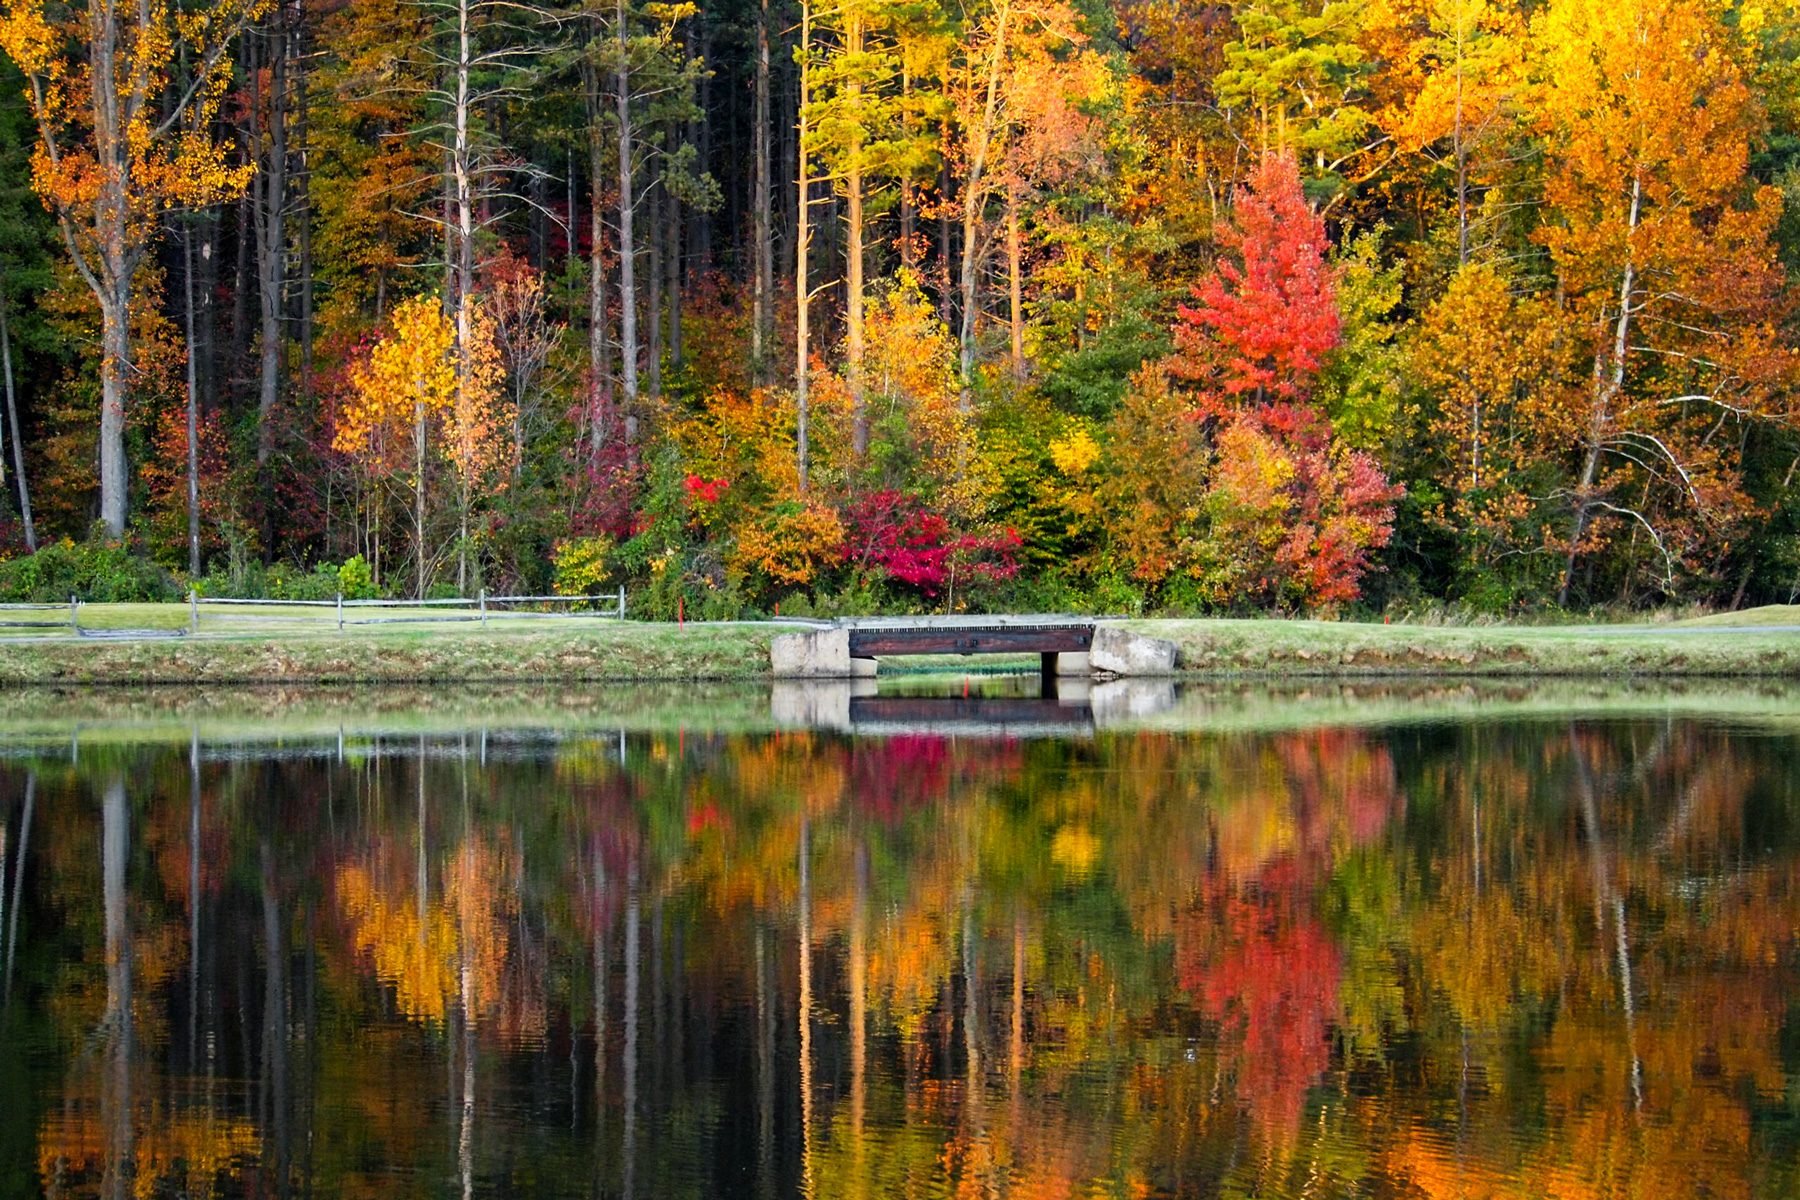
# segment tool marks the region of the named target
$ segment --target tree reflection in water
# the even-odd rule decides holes
[[[827,734],[357,738],[333,746],[123,745],[9,758],[0,771],[4,1125],[0,1195],[1075,1196],[1079,1195],[1782,1196],[1799,1187],[1795,1009],[1800,746],[1700,722],[1472,722],[1258,734],[1098,734],[1069,740]]]

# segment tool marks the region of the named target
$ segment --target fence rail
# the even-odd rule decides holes
[[[78,629],[78,603],[72,595],[68,604],[56,603],[0,603],[0,628],[60,628],[66,626],[72,629]],[[51,620],[13,618],[6,614],[31,612],[58,613],[57,619]]]
[[[408,600],[335,598],[316,600],[262,599],[202,596],[189,590],[187,634],[199,633],[204,617],[237,625],[258,622],[318,627],[322,621],[303,614],[303,610],[330,610],[339,631],[353,625],[475,622],[485,625],[491,617],[510,621],[540,619],[585,619],[624,620],[627,612],[627,593],[621,585],[613,595],[490,595],[483,591],[472,598]],[[82,627],[80,598],[72,595],[67,603],[0,603],[0,629],[65,629],[80,637],[181,636],[180,628],[128,629]]]
[[[201,596],[189,591],[190,632],[199,632],[204,609],[216,607],[227,609],[333,609],[339,631],[351,625],[478,622],[485,625],[491,616],[510,619],[573,618],[624,620],[627,609],[626,591],[621,584],[614,596],[571,595],[490,595],[483,591],[475,597],[412,600],[346,599],[341,594],[330,600],[274,600]],[[231,615],[232,622],[294,620],[282,614],[239,611]],[[397,615],[353,615],[386,611]]]

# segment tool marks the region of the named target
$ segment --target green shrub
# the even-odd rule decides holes
[[[282,562],[270,567],[264,577],[264,595],[269,599],[318,601],[335,599],[339,586],[339,570],[328,563],[318,564],[311,572],[302,572],[296,567]]]
[[[566,539],[555,548],[554,594],[568,596],[599,596],[606,590],[611,573],[610,561],[614,548],[613,540],[604,534]]]
[[[351,557],[335,570],[337,591],[346,599],[376,599],[378,594],[374,583],[371,565],[359,554]],[[330,570],[328,565],[322,565],[320,571]]]
[[[85,602],[148,602],[180,600],[184,594],[173,575],[149,560],[131,554],[123,543],[101,539],[78,543],[65,538],[34,553],[0,563],[0,602],[29,603],[66,602],[72,594]]]

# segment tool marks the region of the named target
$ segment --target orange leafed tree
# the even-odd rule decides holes
[[[108,0],[53,5],[44,0],[15,0],[0,11],[0,47],[26,75],[28,100],[40,134],[33,160],[33,186],[57,218],[66,249],[100,306],[102,330],[100,439],[101,517],[114,535],[122,534],[128,510],[125,416],[130,374],[130,308],[134,278],[155,238],[164,211],[214,204],[240,193],[254,168],[232,165],[211,131],[230,76],[227,52],[241,29],[265,10],[268,0],[224,0],[182,9],[165,0],[124,5]]]
[[[1611,528],[1637,527],[1659,549],[1667,587],[1677,565],[1725,539],[1749,505],[1727,446],[1737,445],[1744,424],[1785,417],[1794,362],[1777,333],[1783,279],[1772,236],[1782,206],[1776,188],[1756,186],[1748,172],[1750,141],[1758,116],[1728,32],[1714,6],[1694,0],[1558,0],[1543,11],[1535,26],[1544,81],[1538,111],[1547,146],[1545,196],[1550,215],[1540,235],[1555,263],[1559,287],[1591,362],[1590,381],[1580,405],[1576,476],[1568,492],[1574,512],[1561,599],[1567,601],[1581,554],[1606,542]]]
[[[467,588],[470,517],[478,490],[503,491],[519,457],[513,434],[518,405],[503,389],[505,372],[492,318],[483,302],[470,300],[468,342],[456,351],[459,382],[445,417],[445,453],[455,477],[459,512],[458,589]]]

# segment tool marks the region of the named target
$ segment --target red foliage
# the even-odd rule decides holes
[[[925,508],[918,496],[890,489],[866,494],[851,502],[844,515],[847,560],[878,571],[929,596],[936,595],[952,576],[965,580],[996,580],[1010,578],[1018,571],[1017,553],[1022,541],[1011,528],[998,535],[955,534],[945,516]]]
[[[1321,449],[1301,456],[1297,464],[1303,484],[1298,490],[1302,521],[1277,554],[1314,605],[1354,602],[1360,594],[1360,581],[1368,566],[1369,553],[1386,545],[1391,537],[1395,503],[1405,489],[1390,483],[1381,469],[1368,455],[1356,451],[1335,459]]]
[[[1174,362],[1177,373],[1221,389],[1228,396],[1253,394],[1259,399],[1304,397],[1324,355],[1340,343],[1340,325],[1333,274],[1324,257],[1327,242],[1323,220],[1306,203],[1294,157],[1267,153],[1237,194],[1231,221],[1218,231],[1219,240],[1236,257],[1221,258],[1214,273],[1192,289],[1199,305],[1180,307],[1176,335],[1178,352]]]
[[[690,500],[695,502],[707,504],[717,504],[730,485],[730,481],[724,477],[709,479],[697,474],[690,473],[684,480],[684,487]]]
[[[621,542],[642,531],[647,521],[637,508],[644,486],[644,469],[625,437],[624,420],[605,398],[583,392],[587,398],[570,410],[570,420],[586,423],[590,434],[570,448],[571,481],[579,498],[571,517],[571,531],[578,536],[607,535]]]

